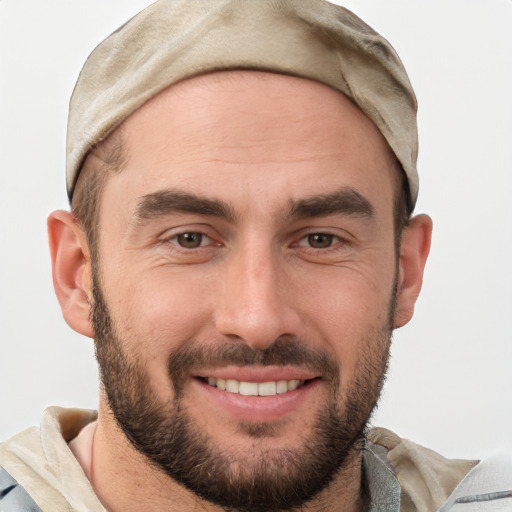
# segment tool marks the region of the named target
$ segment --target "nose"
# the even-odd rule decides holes
[[[256,248],[254,246],[243,249],[225,262],[221,279],[220,292],[215,313],[215,320],[217,331],[225,336],[239,339],[255,349],[265,349],[281,336],[300,336],[300,315],[294,304],[292,278],[286,270],[284,262],[272,252],[272,248],[264,249],[261,245]]]

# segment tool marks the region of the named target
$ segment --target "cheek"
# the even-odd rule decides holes
[[[155,272],[140,276],[132,275],[128,283],[119,283],[117,292],[118,302],[116,321],[120,334],[135,353],[140,354],[147,360],[154,359],[166,362],[171,353],[181,345],[199,336],[202,329],[209,316],[205,300],[208,293],[201,278],[182,275],[172,272]]]
[[[129,281],[118,282],[109,304],[119,337],[129,358],[137,362],[144,370],[150,379],[153,392],[163,400],[167,400],[172,389],[168,371],[168,361],[176,350],[193,339],[201,337],[201,331],[210,316],[204,307],[205,301],[200,298],[205,295],[203,280],[172,276],[165,273],[161,275],[138,277],[133,273]]]
[[[365,271],[363,267],[338,269],[332,269],[328,278],[319,279],[317,275],[305,289],[302,296],[307,298],[307,302],[303,306],[303,318],[308,322],[307,331],[320,338],[322,343],[327,344],[340,363],[343,371],[343,381],[351,380],[362,356],[363,351],[372,349],[372,342],[379,343],[380,334],[388,328],[390,311],[394,286],[394,267],[382,264],[382,268],[370,267]]]

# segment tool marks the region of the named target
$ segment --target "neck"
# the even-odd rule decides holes
[[[176,512],[186,510],[202,510],[206,512],[224,512],[224,509],[203,500],[168,476],[155,466],[149,462],[147,458],[136,450],[118,427],[107,407],[100,407],[97,428],[95,433],[89,477],[95,493],[109,512],[134,512],[150,508],[155,512]],[[359,512],[364,509],[364,493],[361,446],[359,442],[347,459],[344,465],[330,485],[309,502],[300,508],[301,512],[329,512],[333,511]]]

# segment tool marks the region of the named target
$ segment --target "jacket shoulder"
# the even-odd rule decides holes
[[[374,428],[368,434],[368,441],[385,448],[389,465],[401,485],[401,512],[432,512],[438,510],[447,500],[460,483],[477,464],[479,460],[448,459],[434,451],[411,441],[400,437],[386,428]]]

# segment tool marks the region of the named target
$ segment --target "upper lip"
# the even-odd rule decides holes
[[[207,369],[196,373],[196,377],[207,378],[209,377],[226,380],[230,379],[242,382],[248,382],[259,383],[286,380],[311,380],[320,376],[309,370],[295,367],[277,366],[246,366],[242,367],[234,366],[226,366],[217,368]]]

